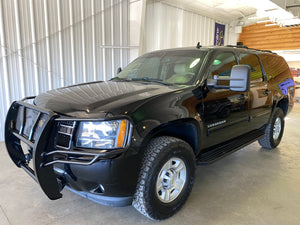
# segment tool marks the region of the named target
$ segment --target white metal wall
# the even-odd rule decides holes
[[[7,110],[11,103],[26,96],[36,95],[47,90],[69,85],[96,80],[107,80],[115,74],[117,67],[124,67],[141,53],[159,49],[187,46],[195,46],[198,41],[203,45],[213,45],[214,26],[215,20],[153,0],[142,0],[0,0],[0,132],[0,141],[4,139],[4,122]],[[225,44],[228,44],[228,27],[226,23]]]
[[[215,22],[223,23],[199,14],[192,12],[164,3],[149,0],[146,8],[145,27],[145,35],[142,39],[141,48],[142,53],[148,52],[153,50],[180,47],[195,46],[200,41],[203,46],[213,45],[214,41],[214,36]],[[228,42],[228,36],[229,24],[226,24],[225,37],[225,46]]]
[[[115,74],[117,67],[127,65],[129,61],[138,56],[139,39],[129,33],[133,32],[139,36],[142,0],[0,0],[0,105],[0,141],[4,139],[3,135],[5,115],[11,102],[21,99],[26,96],[36,95],[47,90],[60,87],[89,81],[110,79]]]

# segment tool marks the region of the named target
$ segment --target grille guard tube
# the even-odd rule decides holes
[[[19,167],[23,168],[32,178],[38,182],[42,189],[49,199],[54,200],[61,198],[60,187],[53,169],[53,164],[46,167],[41,166],[44,160],[43,155],[49,151],[48,147],[49,137],[51,136],[51,132],[53,128],[53,120],[58,116],[54,113],[22,101],[17,101],[12,104],[7,114],[5,125],[5,141],[7,150],[10,157],[15,164]],[[31,128],[30,134],[28,139],[23,133],[23,128],[25,124],[26,115],[25,114],[26,112],[25,107],[32,110],[39,112],[38,116],[35,121]],[[26,159],[25,155],[21,146],[21,140],[32,148],[33,169],[30,168]],[[18,132],[15,128],[19,109],[22,105],[24,107],[23,111],[21,115],[21,122],[22,126]],[[31,140],[35,131],[37,126],[40,126],[40,134],[37,135],[39,136],[36,141]],[[41,114],[45,114],[46,118],[42,125],[37,123],[39,123],[39,118]]]

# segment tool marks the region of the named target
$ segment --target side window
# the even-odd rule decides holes
[[[235,57],[233,53],[231,52],[225,52],[217,54],[209,68],[208,73],[208,79],[213,79],[215,75],[220,76],[218,77],[229,78],[230,76],[231,70],[234,65],[237,65],[237,62]],[[229,85],[229,81],[219,81],[218,85]]]
[[[269,80],[278,76],[282,78],[289,77],[291,76],[289,67],[283,58],[277,55],[267,53],[265,54],[260,54],[259,57],[260,58],[266,74],[267,79]]]
[[[263,80],[263,75],[262,71],[261,66],[260,64],[257,56],[253,54],[241,54],[239,64],[242,64],[249,65],[251,69],[251,76],[250,74],[251,84],[264,81]]]

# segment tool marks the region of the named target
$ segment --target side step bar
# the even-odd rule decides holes
[[[263,137],[266,134],[261,130],[256,130],[248,133],[244,135],[238,137],[222,145],[218,146],[217,147],[202,154],[201,154],[197,160],[197,165],[201,165],[210,164],[234,152],[257,140]]]

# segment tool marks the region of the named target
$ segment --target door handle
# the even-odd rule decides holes
[[[263,93],[263,95],[268,95],[269,94],[269,90],[267,88]]]
[[[237,99],[242,101],[246,99],[245,98],[244,94],[241,94]]]

